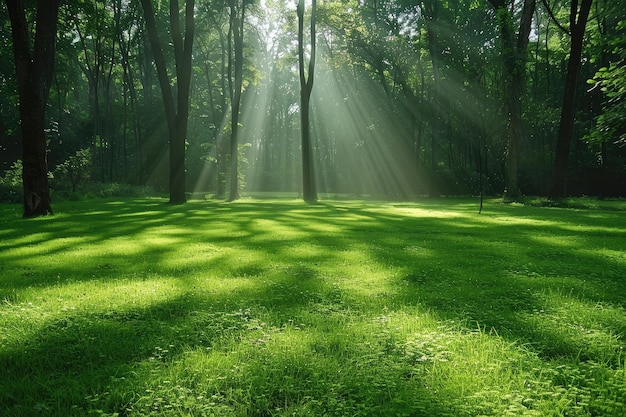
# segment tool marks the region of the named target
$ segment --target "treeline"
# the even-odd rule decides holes
[[[563,195],[626,196],[625,104],[626,6],[625,0],[509,0],[421,0],[327,0],[317,5],[317,65],[311,100],[311,130],[316,181],[320,192],[407,198],[418,195],[503,194],[547,195],[555,166],[557,142],[561,129],[574,31],[585,2],[589,4],[575,89],[573,122],[566,158],[567,172]],[[141,3],[137,0],[67,0],[59,8],[54,72],[44,120],[52,191],[77,190],[87,181],[148,186],[165,193],[169,187],[169,140],[162,95]],[[185,189],[226,197],[232,178],[231,120],[236,81],[236,23],[242,24],[241,102],[238,113],[237,186],[244,190],[299,192],[301,187],[300,106],[296,5],[286,1],[196,0],[188,124],[185,147]],[[0,65],[0,182],[15,184],[22,154],[18,91],[7,6],[2,2],[2,43]],[[171,39],[170,3],[153,3],[160,39]],[[169,74],[175,73],[175,51],[166,44],[162,49]]]

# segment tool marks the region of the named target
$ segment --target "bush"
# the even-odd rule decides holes
[[[86,192],[85,195],[88,198],[101,197],[144,197],[154,195],[156,194],[152,188],[147,186],[138,186],[121,183],[90,183],[83,187]]]
[[[71,188],[72,192],[76,192],[76,187],[80,184],[90,180],[93,166],[92,159],[92,153],[90,149],[83,149],[76,151],[75,155],[70,156],[66,161],[56,166],[54,173],[55,182],[58,182],[62,188]]]
[[[105,198],[116,197],[142,197],[153,196],[157,194],[151,187],[143,186],[137,186],[119,183],[101,183],[91,182],[80,185],[75,191],[67,189],[54,190],[54,195],[55,199],[69,201],[77,201],[85,199]]]
[[[5,173],[3,177],[0,177],[0,202],[5,203],[14,203],[18,204],[22,202],[23,191],[22,186],[22,161],[18,159],[12,165]]]

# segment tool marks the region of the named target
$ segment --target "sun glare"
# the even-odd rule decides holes
[[[315,77],[311,101],[311,133],[313,141],[316,177],[318,193],[332,195],[374,196],[384,198],[403,198],[425,192],[427,188],[420,175],[412,128],[400,122],[379,83],[357,68],[340,68],[332,63],[332,53],[328,49],[331,43],[319,38]],[[255,65],[261,69],[262,79],[247,91],[242,109],[242,121],[246,141],[252,145],[246,151],[247,166],[241,166],[245,173],[248,190],[255,191],[287,192],[291,195],[299,194],[301,187],[300,109],[297,65],[288,60],[275,49],[281,45],[280,18],[269,23],[259,23],[257,29],[266,45],[259,47],[254,57]],[[271,9],[263,2],[266,19],[273,19]]]
[[[402,67],[403,59],[416,60],[427,77],[435,76],[430,58],[421,59],[420,52],[404,46],[393,46],[401,57],[392,56],[378,73],[366,68],[371,63],[354,61],[354,57],[348,58],[337,34],[319,25],[318,29],[315,74],[311,99],[310,124],[317,191],[322,196],[337,196],[368,197],[392,200],[432,194],[437,188],[452,190],[456,185],[446,183],[454,180],[442,160],[451,158],[452,136],[466,135],[472,149],[467,152],[470,159],[486,139],[482,135],[492,123],[487,111],[475,111],[482,101],[466,84],[466,75],[445,71],[437,91],[420,92],[418,87],[393,83],[389,71]],[[300,90],[297,54],[295,2],[287,4],[265,0],[258,5],[260,12],[249,15],[248,29],[245,42],[247,46],[246,67],[240,121],[239,175],[243,193],[301,197],[302,169],[300,111]],[[416,12],[402,19],[402,31],[407,38],[424,36],[408,29],[421,16]],[[461,120],[464,131],[445,131],[443,117],[455,117]],[[420,78],[417,74],[405,75],[406,80]],[[407,99],[397,99],[405,88]],[[203,171],[200,180],[209,175]],[[230,140],[226,131],[223,140]],[[446,36],[446,28],[439,30]],[[197,188],[203,187],[199,180]]]

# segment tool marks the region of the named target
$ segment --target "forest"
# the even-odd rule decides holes
[[[59,196],[71,196],[107,184],[145,186],[157,192],[170,193],[172,202],[181,202],[194,192],[235,200],[241,192],[286,192],[316,199],[316,193],[395,199],[445,195],[566,196],[616,197],[626,195],[625,49],[624,1],[558,0],[325,0],[318,3],[263,0],[192,1],[71,0],[47,2],[23,1],[3,1],[0,113],[0,197],[5,201],[39,200],[46,191],[22,190],[22,184],[36,184]],[[42,78],[38,94],[21,88],[17,72],[29,66],[18,61],[28,57]],[[36,95],[43,103],[29,104]],[[26,179],[37,171],[39,180]],[[20,114],[20,103],[29,108]],[[30,110],[41,107],[39,116]]]

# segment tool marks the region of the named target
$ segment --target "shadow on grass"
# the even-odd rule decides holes
[[[288,329],[313,314],[327,316],[332,330],[336,311],[372,316],[413,305],[423,307],[439,318],[497,331],[501,336],[528,347],[546,360],[565,358],[608,361],[594,342],[599,327],[606,330],[608,337],[625,335],[626,284],[623,280],[626,221],[620,213],[491,205],[479,217],[475,205],[457,201],[410,204],[335,202],[310,206],[290,201],[241,201],[236,203],[192,202],[184,206],[169,206],[161,200],[144,200],[130,203],[108,202],[78,203],[61,206],[56,217],[28,220],[3,221],[7,227],[0,232],[0,299],[5,299],[4,312],[19,315],[36,292],[76,284],[109,285],[154,279],[162,275],[179,287],[168,298],[141,306],[50,313],[20,338],[0,345],[0,405],[20,416],[37,409],[42,415],[82,414],[88,411],[90,400],[120,413],[141,399],[133,387],[147,376],[133,377],[145,363],[181,361],[189,351],[217,349],[227,343],[264,343],[265,328]],[[410,393],[422,397],[413,415],[447,415],[455,410],[419,383]],[[319,335],[308,341],[306,352],[322,352],[340,361],[346,354]],[[259,391],[275,398],[263,406],[274,408],[287,401],[284,394]],[[104,393],[112,387],[118,391],[115,404],[108,404]],[[598,314],[576,317],[576,312],[596,308]],[[309,378],[319,377],[323,371],[311,365]],[[228,279],[238,282],[237,287],[219,286]],[[279,378],[294,377],[284,370],[277,373]],[[365,353],[353,347],[354,360]],[[343,389],[358,401],[358,391]],[[23,404],[23,398],[34,398],[35,403]],[[226,389],[216,382],[212,389]],[[590,329],[589,337],[578,337]]]

